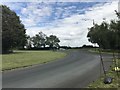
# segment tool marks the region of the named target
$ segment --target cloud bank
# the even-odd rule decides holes
[[[116,1],[106,2],[49,2],[39,3],[33,2],[15,3],[17,2],[11,3],[3,3],[8,6],[17,13],[20,17],[22,22],[25,26],[27,30],[26,33],[31,36],[35,35],[36,34],[41,31],[46,34],[49,35],[53,34],[60,38],[61,42],[60,41],[60,45],[79,46],[81,46],[85,44],[91,44],[88,40],[86,36],[87,36],[88,30],[89,27],[93,26],[93,18],[95,22],[96,23],[100,24],[103,20],[103,18],[106,18],[106,22],[107,20],[108,22],[112,19],[116,19],[117,18],[114,11],[118,9],[118,1],[114,0]],[[15,5],[17,6],[14,6]]]

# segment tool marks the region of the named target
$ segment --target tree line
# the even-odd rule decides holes
[[[47,35],[42,32],[39,32],[39,33],[32,37],[28,36],[27,37],[27,41],[26,48],[29,49],[45,49],[49,47],[49,49],[58,49],[59,47],[59,43],[60,41],[58,37],[54,35],[47,36]]]
[[[87,36],[89,41],[94,44],[98,43],[96,44],[98,44],[100,48],[107,49],[120,49],[120,19],[116,20],[111,20],[110,23],[108,23],[105,21],[103,21],[100,25],[96,24],[92,25],[94,26],[88,29],[89,31]],[[120,18],[120,16],[117,12],[118,18]]]
[[[26,34],[26,30],[24,24],[22,24],[22,23],[19,16],[13,11],[9,9],[10,8],[4,5],[0,5],[0,6],[2,9],[2,34],[0,34],[2,37],[2,53],[8,53],[12,51],[14,49],[24,49],[25,46],[30,49],[31,49],[33,45],[34,48],[41,48],[41,47],[45,48],[47,44],[48,46],[48,47],[52,48],[56,48],[60,45],[58,43],[61,41],[57,38],[58,37],[54,35],[50,35],[49,37],[43,33],[41,32],[40,32],[33,37],[31,37],[27,35]]]

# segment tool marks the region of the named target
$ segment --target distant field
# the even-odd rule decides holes
[[[44,63],[58,59],[62,58],[66,56],[66,53],[61,52],[49,51],[15,51],[14,53],[10,54],[6,54],[2,55],[2,70],[7,70],[17,68],[28,66],[33,65]]]

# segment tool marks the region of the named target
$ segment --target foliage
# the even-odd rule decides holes
[[[45,47],[46,41],[46,37],[47,37],[44,33],[40,32],[38,33],[40,34],[36,34],[33,38],[32,36],[32,40],[34,47],[39,48],[43,47],[41,46]]]
[[[28,49],[31,49],[32,48],[32,44],[34,48],[37,49],[42,48],[46,48],[47,44],[48,45],[50,49],[54,49],[59,47],[59,43],[60,41],[58,37],[54,35],[50,35],[49,37],[45,34],[41,32],[39,32],[39,33],[32,37],[28,36],[27,39],[27,44],[26,45]]]
[[[47,38],[46,44],[49,45],[50,48],[58,48],[59,46],[59,44],[57,44],[61,41],[54,35],[51,35],[48,37]]]
[[[28,34],[26,37],[27,39],[26,48],[31,49],[32,47],[32,39]]]
[[[93,43],[97,43],[99,46],[100,47],[106,49],[119,49],[120,47],[120,43],[119,45],[120,39],[120,21],[118,20],[114,21],[116,20],[111,20],[110,24],[106,23],[107,22],[102,22],[100,25],[96,24],[92,27],[90,28],[89,29],[88,35],[87,36],[89,41]]]
[[[26,36],[25,34],[26,30],[24,26],[21,22],[19,16],[17,16],[17,15],[14,11],[10,10],[7,6],[3,6],[2,4],[2,49],[3,53],[5,53],[9,51],[10,49],[17,48],[23,48],[26,42]]]

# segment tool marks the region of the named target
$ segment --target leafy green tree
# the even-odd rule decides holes
[[[40,34],[36,34],[33,38],[32,36],[32,40],[34,47],[38,48],[42,48],[41,47],[45,48],[46,42],[46,37],[47,37],[44,33],[40,32],[38,33]]]
[[[2,49],[3,53],[9,52],[8,51],[13,49],[14,48],[23,48],[26,42],[26,30],[24,26],[21,22],[19,16],[17,16],[17,15],[14,11],[10,10],[7,6],[2,5]]]
[[[58,37],[54,35],[51,35],[48,37],[47,38],[46,44],[50,46],[49,47],[52,49],[57,48],[59,47],[59,43],[60,41]]]
[[[28,34],[27,39],[26,48],[29,49],[33,48],[32,47],[32,39]]]
[[[114,41],[112,37],[111,39],[112,39],[111,45],[114,45],[115,50],[116,49],[120,49],[120,20],[116,21],[115,20],[111,20],[110,27],[111,33],[112,31],[111,36],[114,37]]]
[[[119,45],[120,39],[120,21],[118,20],[119,21],[111,20],[110,24],[106,23],[107,22],[102,22],[100,25],[96,24],[92,27],[90,28],[89,29],[88,35],[87,36],[89,41],[93,43],[97,43],[101,48],[108,49],[116,49],[120,48],[120,43]]]

